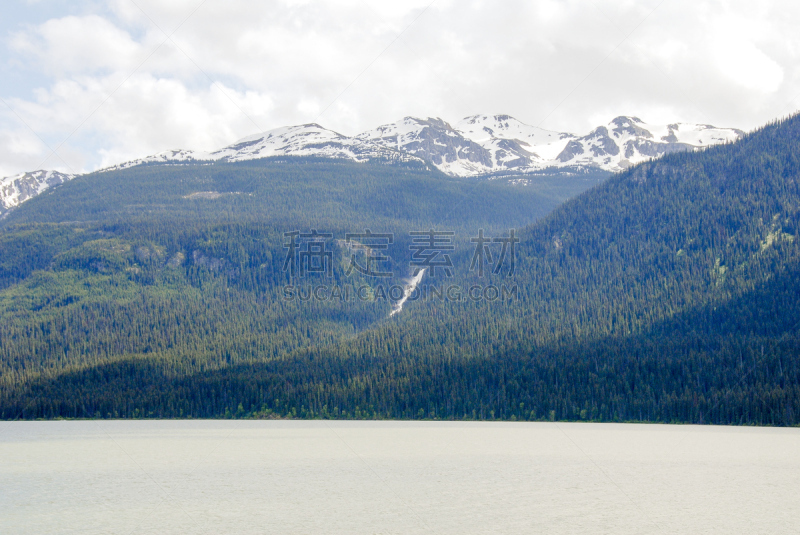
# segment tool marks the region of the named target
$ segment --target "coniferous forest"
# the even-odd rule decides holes
[[[725,424],[798,425],[800,419],[800,116],[771,123],[733,143],[649,161],[612,176],[556,172],[528,178],[527,183],[505,177],[454,179],[423,165],[285,158],[233,163],[140,166],[79,177],[21,205],[0,220],[0,418],[402,418],[683,422]],[[398,313],[392,314],[409,279],[422,269],[420,282]]]

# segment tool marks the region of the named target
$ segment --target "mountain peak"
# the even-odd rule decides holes
[[[469,115],[453,125],[439,117],[423,118],[408,116],[396,122],[382,125],[352,137],[346,136],[315,123],[281,127],[245,137],[217,151],[172,150],[109,167],[102,171],[116,170],[144,164],[180,164],[204,161],[239,161],[280,156],[311,156],[346,159],[358,162],[373,160],[429,162],[446,174],[465,177],[508,172],[518,174],[531,173],[550,168],[594,169],[615,172],[649,159],[680,150],[690,150],[735,140],[743,134],[741,130],[701,124],[672,123],[667,125],[649,125],[636,116],[619,116],[583,136],[547,130],[526,124],[507,114],[485,115]],[[2,179],[0,183],[0,213],[40,193],[50,186],[72,179],[73,175],[44,171],[36,171]]]

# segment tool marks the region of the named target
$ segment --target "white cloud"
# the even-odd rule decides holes
[[[764,93],[773,93],[779,89],[784,77],[784,71],[782,67],[759,48],[753,39],[763,40],[764,29],[757,24],[750,23],[742,16],[727,16],[715,22],[712,35],[711,50],[713,59],[720,72],[730,80],[746,89]]]
[[[30,31],[15,32],[10,41],[11,47],[15,52],[26,55],[39,63],[44,72],[59,77],[76,73],[85,73],[104,69],[113,70],[134,67],[136,57],[140,44],[135,42],[128,33],[100,16],[92,15],[84,17],[71,16],[50,20]]]
[[[104,137],[95,154],[86,154],[82,162],[74,162],[81,171],[172,148],[191,147],[209,150],[225,145],[245,132],[257,130],[256,121],[263,121],[273,108],[271,98],[253,91],[241,92],[221,84],[213,84],[201,89],[190,90],[179,81],[154,77],[148,74],[135,74],[118,87],[120,81],[115,77],[85,79],[82,83],[74,81],[58,83],[50,92],[40,92],[35,102],[15,102],[34,130],[45,130],[49,124],[62,125],[61,132],[67,132],[85,120],[82,131],[101,133]],[[82,141],[80,132],[67,146],[73,147]]]
[[[455,1],[377,2],[342,0],[324,3],[296,0],[256,3],[242,0],[208,1],[106,0],[102,13],[93,7],[99,0],[85,0],[82,9],[37,25],[19,26],[5,39],[9,60],[1,68],[18,69],[21,64],[46,80],[27,95],[3,96],[21,118],[54,148],[77,129],[58,152],[82,170],[173,148],[215,149],[259,130],[314,121],[349,135],[407,115],[438,116],[454,121],[472,113],[508,113],[523,121],[553,129],[581,133],[620,114],[635,114],[648,121],[691,121],[750,128],[792,111],[791,98],[800,92],[800,38],[795,29],[800,21],[800,5],[792,2],[746,2],[742,0],[606,1]],[[48,149],[7,110],[0,112],[0,175],[33,168],[46,156]]]

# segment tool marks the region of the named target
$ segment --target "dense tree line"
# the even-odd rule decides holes
[[[414,418],[639,421],[796,425],[800,417],[799,306],[800,118],[794,117],[768,125],[738,142],[693,153],[673,154],[620,173],[519,232],[514,274],[469,271],[477,227],[498,238],[548,212],[554,198],[500,181],[464,181],[418,169],[308,161],[167,168],[154,166],[79,179],[10,214],[0,236],[0,417],[231,417]],[[319,228],[337,236],[367,228],[397,236],[387,251],[389,268],[406,277],[412,256],[408,231],[432,228],[454,230],[453,274],[423,278],[422,294],[446,287],[514,286],[514,299],[409,300],[402,314],[390,318],[388,301],[282,300],[285,230]],[[383,281],[360,275],[343,276],[350,251],[332,241],[334,278],[312,275],[305,283],[362,284],[375,290]]]

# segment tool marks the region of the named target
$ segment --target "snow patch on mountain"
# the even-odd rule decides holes
[[[38,195],[50,188],[73,179],[77,175],[61,173],[56,171],[39,170],[39,171],[28,172],[0,179],[0,215],[4,213],[29,199]]]
[[[447,174],[457,176],[467,176],[485,174],[493,166],[490,153],[481,145],[465,137],[448,123],[438,118],[419,119],[412,117],[407,117],[397,122],[384,125],[356,136],[356,138],[429,161],[440,170]]]
[[[455,127],[466,137],[482,144],[489,144],[498,145],[502,151],[508,146],[502,141],[516,141],[522,149],[537,156],[540,161],[549,161],[554,159],[563,149],[570,140],[576,137],[572,134],[562,133],[547,130],[525,124],[507,115],[496,115],[492,116],[480,115],[463,118]],[[495,158],[496,161],[509,161],[508,157],[504,155]]]

